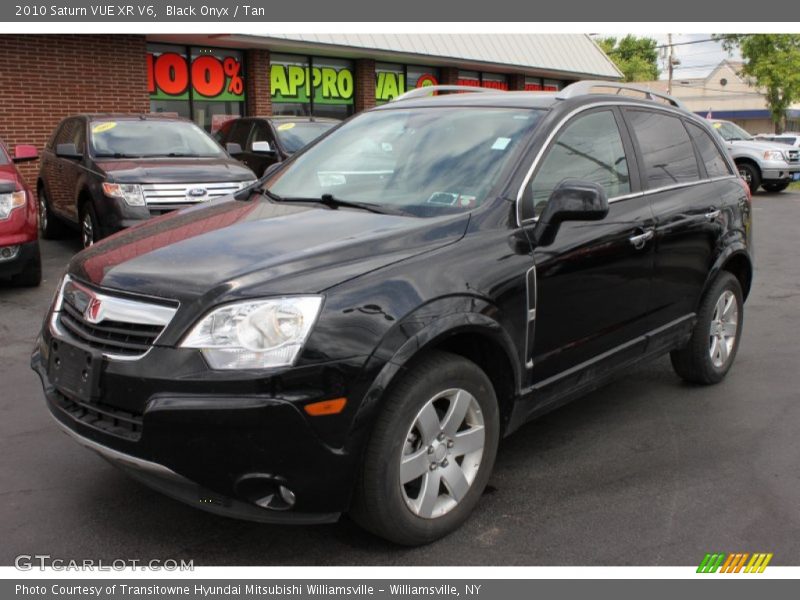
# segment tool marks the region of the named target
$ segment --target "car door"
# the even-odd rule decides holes
[[[86,120],[82,118],[76,118],[70,128],[67,143],[73,143],[81,158],[68,158],[62,159],[62,164],[61,178],[64,191],[64,199],[61,212],[73,221],[78,221],[78,183],[85,167],[84,165],[87,158],[86,127]]]
[[[726,206],[735,205],[739,197],[745,197],[745,192],[722,154],[724,150],[703,128],[676,115],[657,110],[627,109],[624,114],[642,158],[645,185],[656,219],[655,258],[653,289],[653,316],[657,325],[668,333],[671,328],[686,329],[697,306],[710,269],[723,245],[722,236],[725,230]]]
[[[43,159],[43,172],[46,191],[51,209],[57,214],[64,216],[69,196],[65,178],[65,167],[70,160],[57,155],[58,144],[71,143],[76,120],[72,118],[63,120],[53,137],[52,147],[48,149]]]
[[[567,177],[596,182],[603,186],[609,199],[609,214],[601,221],[563,223],[552,245],[534,248],[533,257],[535,268],[529,275],[529,289],[535,288],[535,324],[531,329],[530,360],[533,365],[532,382],[539,387],[558,384],[569,386],[584,378],[590,368],[624,361],[642,352],[641,337],[649,330],[650,288],[653,268],[653,218],[649,201],[638,192],[639,184],[633,148],[619,111],[612,106],[583,111],[566,123],[547,148],[526,191],[535,215],[540,214],[554,188]]]

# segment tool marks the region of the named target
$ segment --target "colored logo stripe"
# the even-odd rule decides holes
[[[773,553],[753,553],[752,555],[748,553],[706,553],[696,572],[699,573],[715,573],[718,571],[721,573],[763,573],[773,556]]]

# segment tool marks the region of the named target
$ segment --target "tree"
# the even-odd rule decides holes
[[[655,39],[644,37],[640,38],[629,34],[619,40],[615,37],[608,37],[597,40],[600,47],[616,65],[622,73],[626,82],[639,81],[651,81],[659,78],[657,43]]]
[[[780,133],[785,127],[786,109],[800,99],[800,34],[726,34],[714,37],[722,42],[724,48],[729,52],[738,47],[745,62],[741,73],[754,79],[757,86],[765,90],[766,101],[769,108],[776,133]]]

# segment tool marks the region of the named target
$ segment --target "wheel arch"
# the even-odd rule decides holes
[[[746,300],[752,287],[753,271],[752,261],[746,249],[743,244],[737,244],[737,246],[723,253],[717,260],[709,273],[699,300],[701,302],[709,288],[720,272],[724,271],[729,272],[735,276],[739,282],[742,290],[743,300]]]

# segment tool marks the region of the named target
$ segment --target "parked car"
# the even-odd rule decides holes
[[[9,279],[16,284],[26,286],[36,286],[40,284],[42,271],[38,235],[36,201],[15,164],[38,159],[38,152],[34,145],[17,145],[12,159],[4,143],[0,140],[0,278]]]
[[[51,238],[61,236],[65,224],[80,228],[83,246],[87,247],[110,234],[173,210],[231,194],[253,183],[256,179],[252,171],[230,157],[206,132],[190,121],[175,117],[155,115],[103,115],[76,115],[64,119],[56,129],[43,152],[37,187],[39,203],[39,220],[42,237]]]
[[[723,138],[741,176],[748,184],[753,194],[762,186],[767,192],[781,192],[793,181],[800,180],[800,149],[788,148],[782,143],[757,139],[737,125],[729,121],[710,119],[712,126]]]
[[[669,352],[677,375],[698,385],[720,382],[732,366],[742,331],[744,304],[752,283],[750,193],[709,123],[677,107],[623,95],[593,93],[597,85],[639,90],[616,83],[580,82],[555,94],[487,92],[429,95],[453,86],[414,90],[393,102],[357,115],[231,201],[178,212],[95,245],[72,259],[31,357],[52,414],[67,433],[149,485],[210,512],[264,522],[329,523],[345,512],[370,531],[404,545],[428,543],[456,529],[476,506],[490,476],[500,440],[530,420],[629,371],[633,365]],[[376,173],[363,168],[353,148],[386,155]]]
[[[261,178],[268,166],[285,160],[339,123],[339,120],[312,117],[280,116],[270,117],[247,117],[227,121],[214,135],[215,139],[225,147],[229,144],[235,144],[230,154],[246,165]]]

